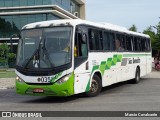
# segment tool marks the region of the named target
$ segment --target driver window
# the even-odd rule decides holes
[[[77,31],[76,36],[75,43],[74,52],[74,56],[77,57],[87,57],[88,53],[87,46],[87,35],[83,33],[78,33]]]

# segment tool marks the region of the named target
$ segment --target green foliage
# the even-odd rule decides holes
[[[151,39],[151,43],[153,48],[156,49],[154,45],[156,41],[156,34],[153,30],[151,26],[149,27],[145,30],[144,29],[143,33],[149,35]]]
[[[136,25],[133,24],[129,29],[131,31],[137,32],[137,28]]]
[[[5,66],[7,64],[7,60],[2,57],[0,57],[0,66]]]
[[[10,61],[14,61],[16,58],[16,54],[12,53],[8,53],[8,60]]]
[[[4,43],[0,45],[0,66],[4,66],[7,65],[8,61],[7,59],[9,51],[9,48],[7,44],[5,43]]]
[[[148,34],[149,35],[151,39],[152,47],[155,51],[156,50],[160,51],[160,21],[156,26],[151,26],[146,29],[146,31],[145,29],[143,33],[146,34]],[[153,29],[153,28],[156,29],[156,33]]]
[[[8,62],[12,62],[16,60],[16,54],[12,53],[9,53],[10,50],[7,44],[5,43],[4,43],[0,45],[0,66],[7,66],[8,64]]]

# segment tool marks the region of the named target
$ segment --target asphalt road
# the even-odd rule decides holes
[[[139,84],[129,84],[126,82],[120,83],[104,88],[99,96],[91,98],[86,97],[82,94],[76,95],[69,97],[43,97],[29,96],[25,96],[19,95],[15,93],[15,89],[1,90],[0,91],[0,111],[160,111],[160,79],[158,78],[142,78]]]

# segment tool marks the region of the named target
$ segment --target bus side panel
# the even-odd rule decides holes
[[[75,74],[75,78],[74,89],[74,94],[76,94],[86,92],[86,89],[89,83],[90,86],[90,80],[89,82],[90,74],[89,73],[85,73],[83,74]]]
[[[147,55],[147,74],[151,72],[152,70],[152,58],[151,53]]]
[[[74,80],[74,94],[76,94],[86,92],[86,89],[89,83],[90,86],[90,80],[89,82],[90,78],[90,72],[88,68],[88,70],[86,69],[87,61],[83,63],[74,70],[75,77]]]
[[[110,70],[106,70],[102,79],[103,79],[102,82],[103,87],[109,85],[113,84],[112,79],[112,71]]]
[[[135,74],[136,68],[138,66],[134,65],[136,66],[132,65],[128,65],[126,69],[127,72],[123,73],[124,76],[126,73],[127,76],[125,80],[123,81],[129,80],[135,78]]]
[[[121,67],[121,61],[122,55],[120,53],[114,52],[116,53],[110,52],[96,52],[98,53],[93,52],[95,53],[91,53],[90,52],[89,57],[90,67],[91,65],[90,71],[92,71],[91,74],[95,72],[93,71],[97,69],[101,72],[102,82],[102,86],[104,87],[121,81],[122,80],[121,75],[120,69]]]
[[[121,68],[121,72],[122,80],[120,81],[124,81],[127,80],[127,77],[129,73],[130,75],[129,71],[129,67],[125,66],[122,66]]]
[[[127,74],[127,79],[125,80],[129,80],[135,78],[135,76],[136,70],[138,66],[140,67],[140,71],[141,77],[147,74],[147,60],[146,53],[139,53],[141,54],[137,53],[131,54],[126,53],[124,56],[125,59],[126,57],[127,61],[128,59],[126,67],[126,71],[123,71],[122,76],[125,74]],[[123,81],[125,81],[124,79]]]
[[[140,68],[140,73],[141,77],[146,75],[147,73],[147,60],[146,55],[144,55],[140,57],[137,58],[140,58],[140,64],[139,62],[140,66],[139,64]]]
[[[123,55],[121,64],[121,68],[122,80],[123,81],[129,80],[134,78],[135,76],[135,65],[133,63],[133,54],[127,53],[129,52],[124,52]]]

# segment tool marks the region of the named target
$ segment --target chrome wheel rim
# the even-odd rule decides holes
[[[90,89],[91,93],[93,93],[97,92],[98,88],[98,82],[96,80],[92,79],[91,90]]]

